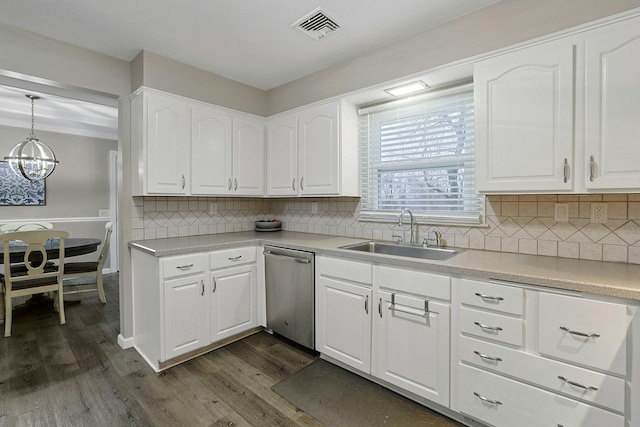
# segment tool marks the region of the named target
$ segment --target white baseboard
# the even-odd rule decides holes
[[[122,349],[126,349],[134,347],[135,341],[133,337],[126,338],[119,334],[117,340],[118,344]]]

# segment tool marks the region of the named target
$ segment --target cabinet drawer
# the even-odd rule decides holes
[[[450,280],[449,276],[443,276],[416,270],[404,269],[382,266],[373,266],[374,281],[379,287],[390,288],[394,290],[446,300],[450,300],[451,291]]]
[[[625,381],[620,378],[592,371],[517,350],[467,337],[459,337],[459,349],[460,359],[467,363],[525,381],[574,398],[594,403],[619,412],[624,412],[625,394]],[[568,381],[586,386],[571,385]]]
[[[163,258],[162,261],[162,277],[165,279],[182,276],[200,273],[204,272],[205,270],[206,259],[204,254],[190,254],[187,255]]]
[[[553,294],[541,293],[539,297],[539,350],[541,354],[594,368],[612,372],[622,375],[626,375],[626,360],[627,350],[626,339],[628,323],[626,315],[627,309],[624,305]]]
[[[460,297],[463,304],[502,312],[517,315],[523,315],[524,309],[524,292],[522,288],[496,284],[474,280],[460,279]]]
[[[625,421],[623,416],[560,396],[534,387],[468,366],[460,364],[459,369],[459,389],[458,394],[460,411],[475,418],[498,427],[517,427],[562,426],[599,427],[603,426],[612,427],[624,427]]]
[[[460,317],[460,330],[464,333],[484,338],[519,346],[523,346],[523,334],[524,322],[520,319],[505,316],[497,314],[478,311],[463,307],[459,309]]]
[[[359,283],[370,285],[372,284],[372,268],[371,264],[336,259],[334,258],[316,257],[316,274],[321,276],[332,277],[336,277]]]
[[[210,260],[210,268],[215,269],[239,265],[248,263],[252,263],[256,261],[256,257],[257,247],[244,247],[242,248],[237,248],[212,252],[209,254]]]

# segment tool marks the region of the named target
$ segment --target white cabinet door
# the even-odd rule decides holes
[[[311,108],[300,112],[298,117],[299,147],[299,163],[300,195],[337,195],[341,192],[339,186],[340,180],[340,172],[339,151],[340,147],[339,132],[340,103],[331,103]]]
[[[210,310],[211,328],[211,342],[215,342],[257,326],[256,299],[257,286],[256,265],[252,264],[244,266],[232,268],[211,272],[211,306]]]
[[[191,111],[191,193],[195,195],[227,195],[231,192],[232,170],[232,118],[229,114],[210,108],[192,106]]]
[[[637,116],[640,108],[640,19],[636,18],[597,30],[587,36],[585,40],[586,91],[585,98],[585,145],[586,167],[585,185],[589,190],[608,189],[632,189],[636,192],[640,186],[640,121]]]
[[[366,373],[370,373],[371,369],[371,304],[372,292],[370,288],[355,285],[339,279],[322,275],[316,275],[316,350],[346,364]]]
[[[202,347],[208,344],[209,328],[206,309],[207,301],[205,294],[205,274],[197,275],[164,281],[164,316],[161,320],[164,324],[164,347],[163,361]]]
[[[268,126],[267,143],[267,195],[288,196],[294,196],[298,194],[298,146],[297,115],[291,115],[269,122]]]
[[[373,374],[386,381],[444,406],[449,406],[449,389],[450,355],[449,349],[450,313],[450,306],[429,301],[429,312],[425,318],[424,305],[425,300],[400,294],[395,296],[395,304],[392,309],[391,291],[377,291],[375,299],[378,311],[374,315],[374,335]]]
[[[146,102],[146,117],[147,121],[146,138],[147,194],[186,194],[188,190],[188,165],[190,148],[189,139],[189,109],[187,103],[168,96],[156,94],[145,94]]]
[[[480,192],[522,192],[571,190],[573,185],[571,174],[573,163],[572,151],[573,147],[574,46],[564,41],[558,41],[505,54],[477,63],[474,67],[474,86],[476,125],[476,189]]]
[[[249,195],[260,196],[264,195],[264,123],[243,118],[233,118],[233,193],[237,195]]]

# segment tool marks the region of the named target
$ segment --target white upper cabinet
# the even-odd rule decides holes
[[[227,194],[230,190],[230,183],[232,172],[232,115],[211,108],[195,106],[191,109],[191,194],[203,195]]]
[[[640,121],[637,116],[640,109],[640,18],[635,18],[602,28],[585,34],[585,62],[586,70],[585,93],[585,187],[590,190],[627,190],[640,191]]]
[[[171,194],[180,195],[187,194],[188,189],[189,169],[189,108],[187,103],[168,96],[152,93],[144,93],[133,100],[132,110],[133,118],[132,129],[134,141],[140,142],[132,147],[133,159],[132,166],[137,173],[133,175],[133,186],[134,194]]]
[[[332,103],[315,107],[301,112],[299,116],[299,153],[300,195],[312,195],[339,194],[340,164],[339,153],[340,143],[338,136],[340,108],[339,104]]]
[[[267,143],[267,195],[280,196],[321,196],[325,195],[344,196],[358,196],[358,151],[357,114],[354,106],[343,101],[336,101],[307,108],[269,121]]]
[[[259,118],[254,119],[225,109],[153,90],[143,89],[131,95],[132,115],[132,195],[215,195],[222,196],[237,195],[264,196],[264,121]]]
[[[237,195],[243,195],[260,196],[264,195],[264,122],[237,117],[233,119],[233,189],[232,194]]]
[[[474,92],[476,108],[476,187],[479,192],[503,192],[562,191],[572,189],[571,169],[573,165],[573,150],[574,46],[567,41],[561,40],[508,53],[479,62],[474,67]]]
[[[266,149],[267,165],[267,175],[266,179],[267,191],[267,195],[284,196],[296,196],[298,193],[298,141],[297,118],[295,114],[270,121],[268,124]]]

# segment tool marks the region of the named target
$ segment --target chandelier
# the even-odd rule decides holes
[[[59,162],[55,157],[54,153],[48,146],[37,139],[34,132],[34,100],[40,99],[40,96],[30,95],[24,95],[31,100],[31,132],[27,139],[15,145],[10,152],[9,155],[4,157],[4,160],[8,162],[10,168],[16,175],[21,176],[32,182],[36,182],[46,178],[52,173]]]

